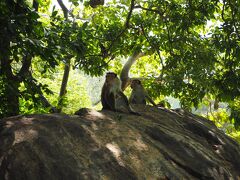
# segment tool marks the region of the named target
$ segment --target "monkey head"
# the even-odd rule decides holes
[[[105,78],[106,76],[106,82],[110,82],[114,80],[116,77],[117,79],[117,74],[113,72],[107,72]]]
[[[137,86],[142,86],[141,81],[137,79],[135,79],[131,81],[131,85],[130,85],[132,89],[139,87]]]
[[[109,85],[116,87],[114,88],[119,88],[120,85],[121,87],[121,82],[119,78],[118,78],[116,73],[112,72],[107,72],[105,82],[108,86]]]

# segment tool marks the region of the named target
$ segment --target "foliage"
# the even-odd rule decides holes
[[[0,94],[1,104],[4,104],[5,104],[7,100],[6,99],[4,95],[5,91],[5,88],[4,83],[6,80],[3,75],[2,77],[1,75],[0,80]],[[0,118],[3,118],[6,113],[6,109],[1,107],[3,106],[1,105],[0,106]]]
[[[91,101],[86,88],[87,81],[85,77],[83,75],[79,74],[77,70],[73,70],[70,72],[68,86],[67,88],[67,92],[64,98],[64,104],[63,112],[69,114],[73,114],[80,108],[87,107],[91,107]],[[40,76],[39,75],[38,80],[45,84],[48,84],[49,88],[54,92],[51,96],[51,94],[45,94],[46,97],[51,103],[52,104],[56,106],[57,104],[58,93],[62,78],[63,72],[59,73],[60,69],[63,69],[59,67],[57,72],[51,74],[51,78],[48,77],[44,78]]]
[[[229,122],[231,122],[231,118],[229,118],[229,112],[226,111],[226,109],[217,109],[219,110],[210,113],[205,116],[206,117],[214,122],[217,127],[222,130],[227,134],[236,140],[240,143],[240,132],[236,130],[236,129],[232,123]]]
[[[90,98],[86,89],[86,85],[87,81],[85,77],[83,75],[79,74],[77,70],[72,70],[69,76],[70,76],[66,95],[64,97],[64,104],[63,113],[72,114],[73,114],[80,108],[87,107],[91,107],[91,103]],[[35,65],[33,68],[35,73],[34,74],[35,79],[43,84],[47,85],[49,91],[45,91],[44,95],[49,101],[52,105],[56,107],[58,102],[58,93],[62,78],[63,73],[62,68],[63,70],[63,66],[62,64],[57,68],[53,71],[49,71],[47,72],[43,75],[39,72],[42,67],[42,65],[38,66],[38,64],[34,64]],[[30,114],[35,112],[44,113],[48,112],[51,109],[47,108],[43,108],[41,102],[31,100],[31,94],[28,100],[25,94],[25,98],[20,98],[20,112],[23,114]],[[22,91],[27,88],[23,84],[21,87]],[[34,102],[38,102],[39,103],[34,103]]]
[[[4,0],[0,4],[1,19],[0,46],[0,74],[1,88],[0,92],[1,100],[5,102],[0,105],[0,111],[3,116],[15,115],[20,112],[44,112],[49,110],[51,106],[46,107],[42,99],[43,94],[53,105],[57,100],[57,92],[60,85],[56,83],[51,88],[51,82],[60,81],[59,76],[61,69],[57,68],[59,64],[71,62],[73,67],[82,70],[90,76],[99,76],[109,69],[119,73],[122,66],[121,62],[134,53],[142,51],[147,56],[140,58],[133,67],[131,72],[132,76],[143,77],[144,85],[151,96],[159,100],[163,100],[162,96],[172,96],[180,100],[182,108],[189,109],[193,107],[197,108],[205,97],[229,103],[231,110],[231,118],[227,120],[233,122],[237,128],[240,123],[240,112],[238,104],[239,100],[240,72],[239,68],[240,50],[240,37],[239,33],[240,23],[240,2],[236,0],[191,1],[179,0],[170,1],[162,0],[143,1],[131,0],[110,1],[103,6],[93,8],[81,1],[71,0],[72,6],[67,11],[67,17],[64,9],[50,8],[51,0],[25,1]],[[73,97],[73,89],[69,87],[65,103],[68,105],[77,101],[85,101]],[[54,79],[49,71],[59,74]],[[73,112],[73,107],[69,107],[65,112]],[[70,79],[70,85],[79,83]],[[88,97],[85,93],[82,97]],[[84,105],[90,105],[87,101]],[[34,6],[37,1],[38,7]],[[51,95],[51,90],[55,92]]]
[[[231,110],[231,112],[230,119],[233,124],[234,124],[235,128],[240,129],[240,101],[239,99],[235,99],[235,101],[231,102],[230,102],[229,106]]]

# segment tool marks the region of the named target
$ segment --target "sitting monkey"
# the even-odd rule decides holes
[[[107,72],[105,82],[102,88],[101,97],[101,101],[103,108],[104,109],[108,110],[117,111],[116,107],[117,108],[119,108],[123,106],[125,108],[132,114],[139,115],[139,113],[133,111],[130,106],[127,98],[124,94],[121,89],[121,82],[116,73],[111,72]]]
[[[136,79],[131,80],[131,78],[129,78],[129,72],[131,67],[135,62],[137,59],[145,55],[144,53],[137,51],[135,51],[132,56],[129,57],[129,58],[123,67],[120,76],[120,78],[122,82],[122,90],[124,91],[130,83],[131,85],[132,91],[131,95],[129,99],[129,102],[133,104],[142,104],[146,105],[146,98],[150,102],[155,106],[157,105],[154,102],[147,93],[142,85],[140,80]]]
[[[131,85],[130,86],[132,89],[131,96],[130,94],[129,102],[133,104],[142,104],[146,105],[146,99],[152,104],[155,106],[157,105],[155,103],[147,93],[142,85],[140,80],[136,79],[135,79],[131,81]]]

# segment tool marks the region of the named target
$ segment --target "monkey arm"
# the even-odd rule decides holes
[[[132,109],[130,106],[129,102],[127,98],[123,92],[121,91],[119,91],[118,94],[123,100],[124,104],[122,105],[125,106],[130,113],[135,115],[142,116],[137,112],[136,112],[133,110]]]
[[[115,104],[115,98],[113,93],[112,93],[108,95],[106,93],[105,96],[104,95],[102,99],[101,97],[101,101],[103,109],[107,110],[111,110],[116,111]]]
[[[103,109],[110,110],[116,111],[115,110],[115,98],[114,93],[109,92],[110,90],[109,91],[109,86],[105,83],[102,89],[101,96],[101,101]]]
[[[129,103],[132,103],[134,98],[132,92],[129,98]]]
[[[102,89],[101,96],[101,101],[103,110],[104,109],[110,109],[109,105],[107,104],[106,95],[105,88],[106,90],[105,84]]]
[[[119,91],[118,94],[123,100],[125,104],[129,107],[129,102],[125,94],[121,91]]]
[[[110,110],[116,111],[115,102],[115,98],[116,98],[114,94],[115,93],[111,93],[109,94],[108,95],[108,100],[107,102],[108,106],[112,109]]]

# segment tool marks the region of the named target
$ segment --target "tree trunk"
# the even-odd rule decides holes
[[[19,88],[20,84],[17,78],[13,76],[11,69],[7,69],[11,67],[10,62],[10,61],[6,56],[5,58],[1,58],[1,74],[3,81],[3,88],[1,96],[1,103],[4,103],[0,105],[1,108],[0,109],[4,112],[4,116],[9,116],[18,115],[19,113]]]
[[[1,70],[1,85],[0,98],[1,102],[0,107],[0,118],[11,116],[18,115],[20,111],[19,108],[19,86],[20,85],[18,81],[6,78],[6,75],[3,74]]]
[[[11,60],[9,55],[10,53],[10,35],[9,35],[6,27],[3,27],[3,30],[0,36],[0,74],[3,81],[3,88],[1,96],[1,101],[0,110],[4,113],[3,116],[10,116],[19,114],[19,89],[20,84],[17,78],[13,75],[11,65]]]
[[[120,80],[121,78],[122,83],[121,87],[123,91],[128,87],[130,78],[129,77],[129,72],[131,68],[131,67],[135,62],[137,59],[145,55],[144,53],[137,51],[135,51],[132,56],[130,56],[126,63],[125,63],[123,67],[120,75]]]
[[[7,102],[6,103],[6,107],[7,111],[6,116],[11,116],[18,115],[20,111],[19,106],[19,88],[18,90],[20,83],[16,81],[9,81],[6,83],[5,90],[5,94]]]
[[[70,70],[70,63],[71,65],[70,57],[67,57],[63,75],[61,87],[59,95],[58,107],[58,111],[61,112],[62,110],[63,98],[66,93],[66,89],[68,81],[69,74]],[[64,17],[67,21],[68,17],[68,12],[69,12],[68,10],[62,1],[63,0],[57,0],[58,2],[58,3],[63,11],[64,15]]]
[[[69,75],[70,69],[70,59],[68,59],[65,65],[63,77],[60,91],[59,96],[58,107],[58,111],[61,112],[62,110],[63,98],[66,93],[66,89]]]

